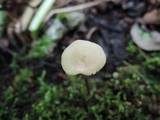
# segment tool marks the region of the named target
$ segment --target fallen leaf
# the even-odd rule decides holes
[[[154,41],[158,43],[160,43],[160,32],[154,31],[150,33],[152,34],[151,35]]]
[[[155,9],[145,14],[142,18],[141,20],[140,18],[140,22],[143,24],[160,24],[160,10]]]
[[[160,0],[150,0],[148,1],[152,4],[160,4]]]
[[[149,51],[151,51],[160,50],[160,42],[155,41],[153,36],[154,35],[150,33],[152,32],[147,32],[141,29],[141,27],[136,24],[134,24],[131,29],[130,33],[133,40],[137,46],[144,50]]]
[[[9,42],[8,39],[4,38],[1,38],[0,41],[0,48],[7,48],[9,46]]]
[[[54,8],[57,7],[55,8],[60,7],[61,7],[67,4],[72,1],[74,0],[57,0]]]

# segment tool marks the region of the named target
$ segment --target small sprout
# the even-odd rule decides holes
[[[79,74],[90,75],[94,74],[100,70],[105,65],[106,61],[106,56],[102,48],[102,47],[95,43],[89,41],[81,40],[77,40],[71,44],[66,48],[62,54],[61,61],[62,67],[65,72],[69,75],[75,75]]]

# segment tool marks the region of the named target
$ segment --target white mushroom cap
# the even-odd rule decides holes
[[[94,74],[100,70],[105,65],[106,61],[106,56],[102,48],[102,47],[95,43],[89,41],[81,40],[76,40],[67,47],[62,54],[61,59],[61,64],[64,71],[69,75],[75,75],[79,74],[90,75]]]

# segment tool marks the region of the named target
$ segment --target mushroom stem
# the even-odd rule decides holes
[[[90,95],[90,88],[88,76],[85,76],[84,74],[84,79],[85,83],[88,96]]]

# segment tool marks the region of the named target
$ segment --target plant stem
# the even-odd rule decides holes
[[[87,94],[90,95],[90,88],[89,81],[87,80],[89,80],[87,76],[84,76],[85,85],[86,85]]]

